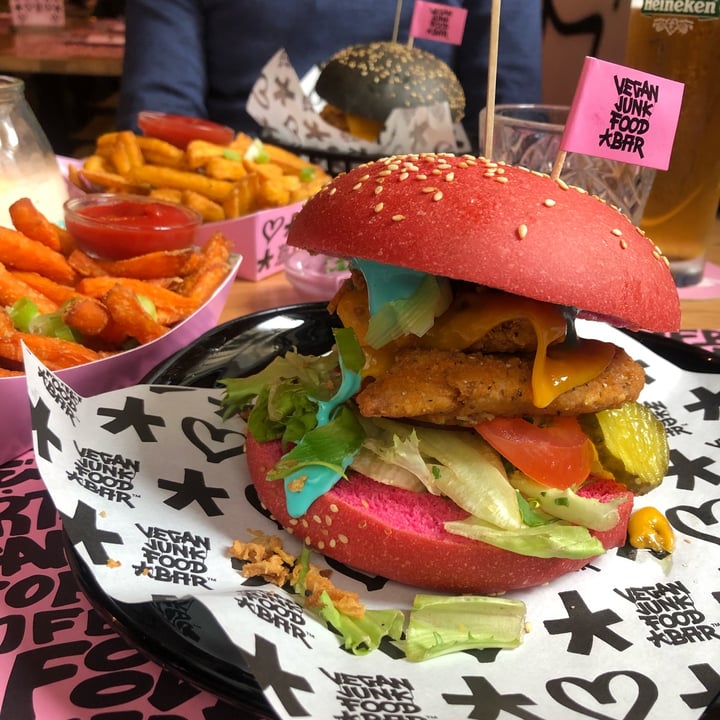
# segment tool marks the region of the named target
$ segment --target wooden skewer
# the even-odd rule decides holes
[[[493,152],[493,139],[496,84],[498,56],[499,35],[501,0],[493,0],[491,10],[491,19],[489,45],[486,110],[484,134],[484,153],[490,160]]]
[[[393,42],[397,42],[399,33],[399,27],[402,9],[402,0],[397,0],[392,39]]]
[[[559,178],[561,172],[566,158],[567,152],[563,150],[559,150],[555,160],[553,166],[551,173],[551,178],[555,180]]]

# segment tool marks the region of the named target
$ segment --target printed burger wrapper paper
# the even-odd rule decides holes
[[[204,305],[161,337],[151,342],[121,353],[75,367],[59,371],[56,376],[78,393],[90,395],[136,384],[152,369],[165,359],[194,341],[201,335],[216,325],[225,305],[242,259],[238,256],[229,268],[227,276]],[[32,447],[31,414],[27,401],[26,376],[0,378],[0,436],[2,440],[0,447],[0,464],[12,459]]]
[[[246,106],[247,111],[263,129],[269,141],[297,148],[349,155],[379,156],[412,152],[467,152],[471,147],[463,126],[452,121],[448,102],[412,109],[397,109],[391,113],[377,143],[361,140],[328,124],[318,115],[322,102],[314,93],[303,86],[284,49],[280,49],[266,64],[254,86]]]
[[[646,367],[648,382],[641,398],[665,423],[671,447],[670,469],[663,485],[635,503],[661,508],[675,529],[678,544],[673,555],[664,558],[628,547],[608,552],[583,569],[538,588],[507,593],[526,604],[527,633],[518,649],[462,652],[419,663],[408,662],[397,644],[389,642],[362,658],[340,650],[337,636],[299,606],[294,598],[277,587],[243,579],[227,552],[234,538],[249,539],[251,529],[280,535],[288,552],[298,552],[297,542],[268,519],[255,500],[243,452],[245,425],[238,417],[223,422],[219,409],[221,390],[142,385],[84,398],[28,354],[26,360],[36,462],[62,519],[67,537],[107,595],[126,602],[193,598],[213,614],[259,682],[279,718],[407,719],[514,718],[549,720],[584,717],[635,720],[665,718],[698,719],[720,689],[720,522],[720,468],[718,464],[720,376],[684,372],[611,328],[587,322],[579,333],[618,342]],[[332,578],[337,587],[357,591],[368,607],[409,609],[418,590],[333,565]],[[322,556],[315,553],[312,561],[326,567]]]

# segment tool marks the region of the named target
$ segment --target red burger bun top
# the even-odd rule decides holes
[[[476,283],[542,301],[577,307],[581,317],[602,320],[617,326],[661,332],[676,330],[680,323],[680,301],[667,261],[657,247],[619,210],[577,188],[542,174],[467,155],[425,153],[389,157],[364,164],[334,179],[306,203],[289,228],[288,244],[312,251],[342,257],[357,257]]]

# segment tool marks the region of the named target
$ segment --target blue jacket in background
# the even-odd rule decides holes
[[[136,128],[137,113],[144,109],[203,117],[255,135],[260,130],[245,110],[246,100],[265,63],[283,47],[300,77],[347,45],[392,38],[396,9],[396,0],[126,0],[126,47],[117,121],[119,129]],[[503,0],[500,29],[496,102],[540,102],[541,95],[541,2],[530,0]],[[418,40],[413,43],[437,55],[455,70],[467,96],[465,125],[474,148],[478,137],[478,114],[486,102],[490,0],[450,0],[444,4],[468,8],[468,16],[462,46]],[[412,10],[412,1],[404,0],[397,40],[406,43]]]

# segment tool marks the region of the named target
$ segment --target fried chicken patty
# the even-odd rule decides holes
[[[543,409],[533,406],[531,381],[533,356],[468,353],[457,351],[408,349],[399,351],[389,369],[362,389],[356,398],[361,414],[371,417],[411,418],[444,425],[473,425],[495,416],[572,415],[594,412],[636,400],[645,383],[644,369],[620,348],[613,346],[615,350],[612,360],[602,373],[589,382],[565,392]]]

